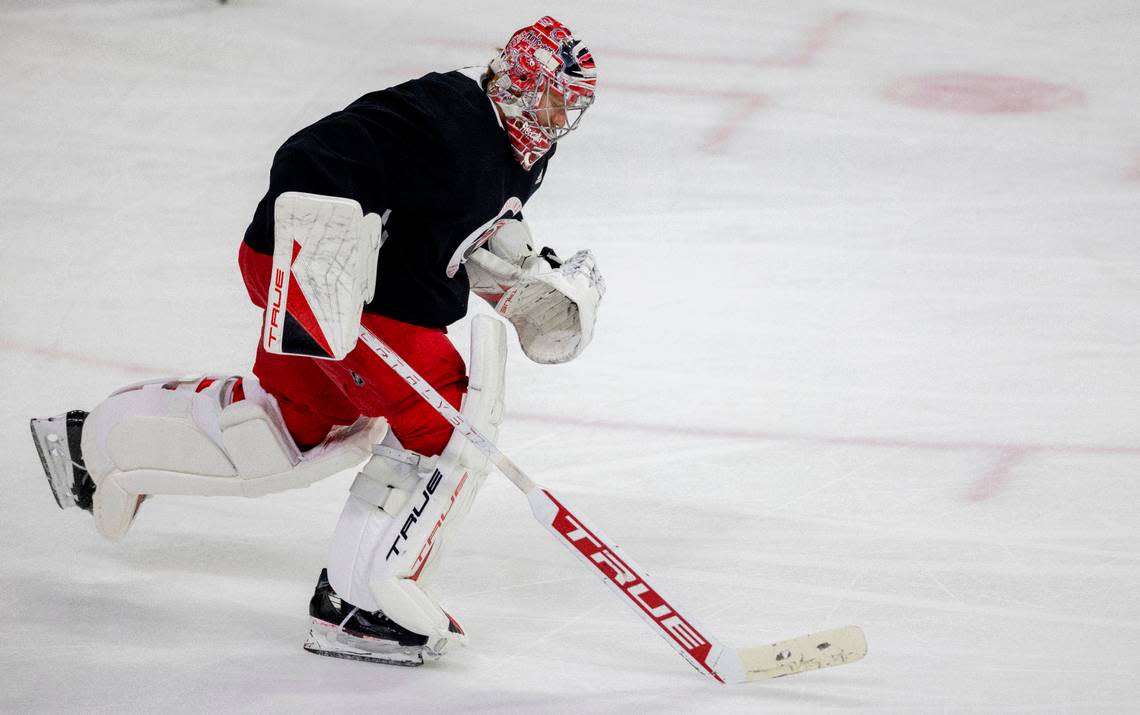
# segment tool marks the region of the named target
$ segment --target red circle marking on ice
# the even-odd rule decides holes
[[[926,109],[968,113],[1019,113],[1047,111],[1083,104],[1086,96],[1080,90],[1062,85],[1026,78],[970,73],[950,73],[917,76],[900,80],[886,89],[884,93],[887,98],[905,105]]]

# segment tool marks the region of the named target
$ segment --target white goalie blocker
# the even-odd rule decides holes
[[[482,250],[475,250],[467,259],[466,266],[471,290],[489,303],[515,326],[522,349],[531,360],[545,364],[564,363],[578,356],[592,340],[598,306],[607,288],[593,256],[589,250],[578,251],[569,260],[552,265],[545,255],[537,252],[527,224],[520,220],[509,219],[498,222]]]
[[[263,327],[263,347],[269,352],[335,360],[343,359],[356,345],[364,305],[374,297],[378,255],[384,239],[381,217],[374,213],[364,214],[359,203],[350,199],[286,191],[275,200],[275,238],[272,272]]]

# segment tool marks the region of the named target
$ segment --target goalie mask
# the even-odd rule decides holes
[[[513,34],[501,54],[489,64],[494,76],[487,88],[488,96],[502,112],[509,141],[516,159],[528,170],[561,138],[576,128],[584,112],[593,103],[596,78],[596,71],[592,54],[580,40],[574,38],[570,30],[549,15]]]

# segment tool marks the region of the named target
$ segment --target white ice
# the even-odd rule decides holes
[[[552,4],[263,0],[6,0],[0,7],[0,336],[5,401],[0,409],[0,711],[489,712],[1125,712],[1139,707],[1140,624],[1140,15],[1133,0],[1010,2],[585,2]],[[147,377],[248,370],[259,327],[234,259],[275,149],[291,132],[368,92],[429,71],[484,62],[510,32],[550,10],[591,43],[600,65],[599,101],[564,145],[527,213],[538,237],[565,252],[592,247],[609,283],[595,342],[579,361],[553,368],[531,364],[512,347],[502,450],[606,530],[714,634],[743,647],[853,622],[866,630],[871,652],[860,664],[732,689],[702,679],[533,521],[519,492],[492,476],[453,549],[436,591],[472,634],[472,646],[416,671],[315,657],[300,650],[308,599],[351,475],[257,500],[175,497],[149,500],[123,544],[102,542],[85,513],[55,508],[27,432],[27,418],[92,406],[116,387]],[[902,79],[947,74],[1006,76],[1062,86],[1071,100],[1044,112],[976,113],[900,105],[887,90]]]

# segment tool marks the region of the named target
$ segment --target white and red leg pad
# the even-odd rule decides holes
[[[449,641],[463,641],[463,633],[456,633],[450,618],[423,587],[426,574],[439,563],[441,550],[454,535],[455,527],[468,511],[489,469],[488,459],[456,431],[441,455],[430,458],[402,449],[393,435],[386,436],[354,483],[333,537],[328,568],[330,584],[343,599],[367,611],[379,611],[407,629],[428,636],[433,651],[439,652]],[[469,386],[460,412],[490,439],[495,439],[502,418],[505,377],[506,334],[502,322],[480,315],[473,322]]]
[[[386,427],[383,421],[361,419],[351,426],[334,430],[322,444],[301,454],[290,437],[274,398],[265,392],[254,377],[210,376],[142,382],[119,390],[98,405],[83,424],[82,449],[86,467],[96,485],[93,509],[98,531],[111,540],[119,540],[130,527],[142,495],[215,495],[252,497],[303,486],[356,466],[370,456],[370,446]]]

